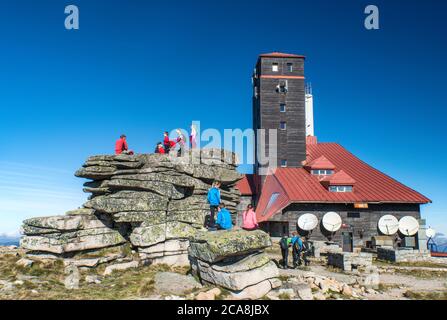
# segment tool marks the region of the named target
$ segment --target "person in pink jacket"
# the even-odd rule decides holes
[[[247,207],[246,211],[243,212],[243,219],[242,228],[245,230],[249,231],[256,230],[259,226],[256,218],[256,214],[254,210],[253,211],[253,207],[250,203]]]

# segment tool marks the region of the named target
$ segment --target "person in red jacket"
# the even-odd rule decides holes
[[[126,139],[126,135],[123,134],[119,137],[121,138],[117,140],[115,146],[115,154],[120,155],[118,154],[122,154],[133,155],[134,153],[133,151],[128,149],[128,145]]]
[[[165,154],[165,150],[162,143],[160,142],[158,142],[155,150],[155,153],[164,154]]]
[[[169,154],[170,150],[174,148],[176,143],[175,142],[170,140],[169,138],[169,134],[168,132],[164,132],[164,138],[163,143],[165,151],[165,153]]]

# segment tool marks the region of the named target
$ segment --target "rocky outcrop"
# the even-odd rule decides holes
[[[107,263],[103,276],[109,276],[115,271],[121,271],[147,264],[167,264],[173,266],[192,266],[195,275],[205,284],[210,284],[230,290],[237,299],[255,299],[261,297],[280,284],[277,267],[263,251],[271,245],[270,237],[262,231],[247,232],[242,230],[209,232],[203,227],[205,216],[209,211],[206,195],[214,180],[222,182],[221,198],[236,219],[236,208],[240,201],[240,194],[235,186],[242,176],[237,172],[235,154],[219,150],[211,149],[200,151],[196,150],[178,158],[167,155],[143,155],[95,156],[88,158],[83,167],[76,172],[75,176],[92,180],[84,184],[84,191],[91,194],[87,202],[79,209],[68,211],[66,215],[27,219],[23,224],[22,248],[26,249],[29,257],[62,258],[68,269],[90,268]],[[75,271],[68,275],[65,284],[67,288],[76,289],[78,278]],[[162,284],[164,279],[158,279]]]
[[[64,215],[29,219],[24,221],[22,229],[24,236],[21,241],[21,247],[27,250],[30,256],[59,257],[69,259],[71,264],[91,267],[123,258],[122,255],[101,256],[106,251],[128,245],[136,252],[141,263],[163,263],[179,265],[189,264],[187,251],[190,239],[196,237],[202,230],[205,216],[210,210],[205,196],[213,181],[222,181],[222,200],[234,215],[241,195],[234,185],[243,177],[236,171],[236,156],[232,153],[217,149],[191,150],[183,158],[157,154],[127,155],[102,155],[89,157],[82,167],[75,173],[76,177],[91,179],[84,184],[84,191],[91,194],[87,202],[79,209],[69,211]]]
[[[235,297],[242,299],[254,299],[261,298],[273,288],[277,286],[279,273],[276,264],[263,252],[265,248],[271,246],[271,241],[269,236],[264,232],[259,230],[250,232],[241,230],[233,231],[221,231],[212,233],[202,234],[192,240],[189,249],[189,257],[191,262],[193,273],[200,278],[202,282],[219,286],[231,291]]]

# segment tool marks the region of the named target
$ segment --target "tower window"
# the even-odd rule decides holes
[[[286,112],[286,104],[280,104],[280,112]]]
[[[287,80],[280,80],[276,88],[276,91],[279,93],[287,93],[288,91],[288,84]]]
[[[293,72],[293,64],[291,63],[287,63],[287,68],[288,72]]]
[[[287,167],[287,160],[283,159],[281,161],[281,167]]]
[[[274,72],[278,72],[279,70],[279,68],[278,63],[273,63],[272,66],[272,71]]]
[[[287,124],[286,126],[286,122],[280,122],[280,129],[282,130],[286,130]]]

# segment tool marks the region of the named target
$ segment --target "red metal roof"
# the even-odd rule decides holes
[[[347,176],[355,180],[355,187],[353,192],[331,192],[321,184],[317,176],[313,176],[303,168],[276,168],[272,175],[267,177],[256,210],[259,221],[264,221],[273,215],[280,212],[291,203],[412,203],[422,204],[432,202],[426,197],[367,164],[352,154],[340,145],[335,143],[319,143],[307,145],[307,162],[311,163],[314,160],[322,156],[335,165],[337,172],[343,171],[341,176],[344,180]],[[276,202],[268,207],[268,203],[274,193],[279,193]]]
[[[330,170],[334,170],[335,169],[335,165],[326,158],[327,157],[322,156],[316,159],[305,165],[308,167],[308,168],[316,170],[320,169],[324,170],[325,169]]]
[[[236,187],[241,193],[241,195],[246,196],[251,196],[255,194],[256,187],[255,189],[254,175],[252,174],[247,174],[246,176],[237,183]]]
[[[277,52],[270,52],[272,53],[268,53],[260,54],[259,57],[266,57],[283,58],[305,58],[305,56],[301,55],[292,54]]]

